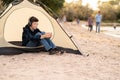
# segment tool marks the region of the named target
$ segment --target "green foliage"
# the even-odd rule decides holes
[[[119,5],[120,0],[112,0],[107,3],[110,3],[112,5]]]
[[[64,4],[65,0],[37,0],[40,1],[46,5],[46,6],[50,8],[61,17],[64,17],[62,16],[66,15],[68,21],[72,21],[76,18],[80,19],[81,20],[85,20],[89,17],[87,16],[94,14],[94,16],[96,15],[97,11],[93,11],[90,7],[89,9],[89,5],[83,6],[82,4],[82,0],[80,0],[76,3],[65,3]],[[109,21],[107,22],[111,21],[111,22],[115,21],[120,22],[120,0],[111,0],[107,2],[102,2],[104,3],[100,4],[100,0],[98,1],[99,5],[99,8],[102,13],[103,17],[104,22],[105,21]],[[0,9],[4,7],[1,5],[7,5],[14,0],[0,0],[0,5],[1,3]],[[29,0],[32,1],[34,0]]]
[[[103,18],[104,21],[108,21],[112,22],[115,21],[120,22],[120,0],[110,0],[112,1],[102,3],[99,7],[100,11],[102,12]]]
[[[120,6],[119,4],[117,11],[117,18],[119,21],[120,23]]]
[[[58,12],[63,6],[64,0],[37,0],[40,1],[46,5],[47,7],[51,8],[54,12]]]
[[[63,6],[64,0],[37,0],[40,1],[46,5],[47,7],[51,8],[54,12],[58,12]],[[11,2],[15,0],[13,0],[1,0],[4,2],[2,3],[7,5]],[[33,1],[35,0],[31,0],[29,1]]]
[[[13,1],[15,0],[0,0],[3,1],[3,5],[7,5]]]
[[[113,21],[117,19],[116,13],[116,9],[110,4],[108,3],[104,3],[99,7],[101,11],[103,16],[103,20],[108,20]]]
[[[61,11],[60,14],[62,15],[66,15],[67,21],[72,21],[76,18],[82,20],[86,20],[90,14],[91,15],[93,12],[93,10],[89,8],[88,4],[87,6],[82,6],[81,2],[77,2],[79,3],[65,3],[64,7]]]

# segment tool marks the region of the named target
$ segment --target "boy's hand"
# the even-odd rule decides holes
[[[47,33],[43,35],[41,35],[41,39],[47,38],[51,38],[52,37],[52,33]]]
[[[51,38],[52,37],[52,33],[46,33],[45,36],[45,38]]]

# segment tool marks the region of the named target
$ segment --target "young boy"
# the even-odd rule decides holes
[[[56,47],[52,41],[49,39],[52,37],[52,33],[46,33],[41,31],[37,28],[38,24],[38,20],[39,21],[36,17],[32,16],[33,17],[30,17],[28,24],[23,28],[22,41],[22,46],[33,47],[40,46],[41,44],[45,47],[46,51],[48,51],[50,55],[53,54],[58,53],[58,51]]]

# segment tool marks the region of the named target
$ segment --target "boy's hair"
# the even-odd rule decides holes
[[[29,18],[28,26],[31,26],[33,22],[38,22],[39,20],[35,17],[33,16]]]

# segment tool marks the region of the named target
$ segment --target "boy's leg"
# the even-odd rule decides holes
[[[40,32],[42,33],[39,32],[37,33],[36,33],[34,37],[37,37],[41,35],[45,34],[45,32]]]
[[[29,41],[26,46],[29,47],[37,47],[39,43],[39,41]],[[39,33],[36,33],[34,37],[37,37],[43,34],[44,33],[37,32]]]
[[[36,47],[38,43],[38,42],[33,41],[29,41],[26,46],[29,47]]]
[[[45,49],[48,51],[53,48],[51,47],[46,39],[41,39],[40,42],[40,44],[44,45]],[[42,33],[38,32],[35,36],[42,35],[46,33],[44,32],[40,32]]]
[[[52,48],[52,49],[56,48],[55,44],[51,41],[53,40],[47,39],[46,39],[49,44]]]
[[[46,39],[41,39],[40,42],[43,46],[44,44],[45,49],[48,51],[53,48],[51,47]]]
[[[43,46],[44,44],[45,49],[48,51],[51,49],[57,48],[56,47],[50,39],[41,39],[40,42]],[[46,33],[44,32],[40,33],[38,32],[35,36],[42,35]]]

